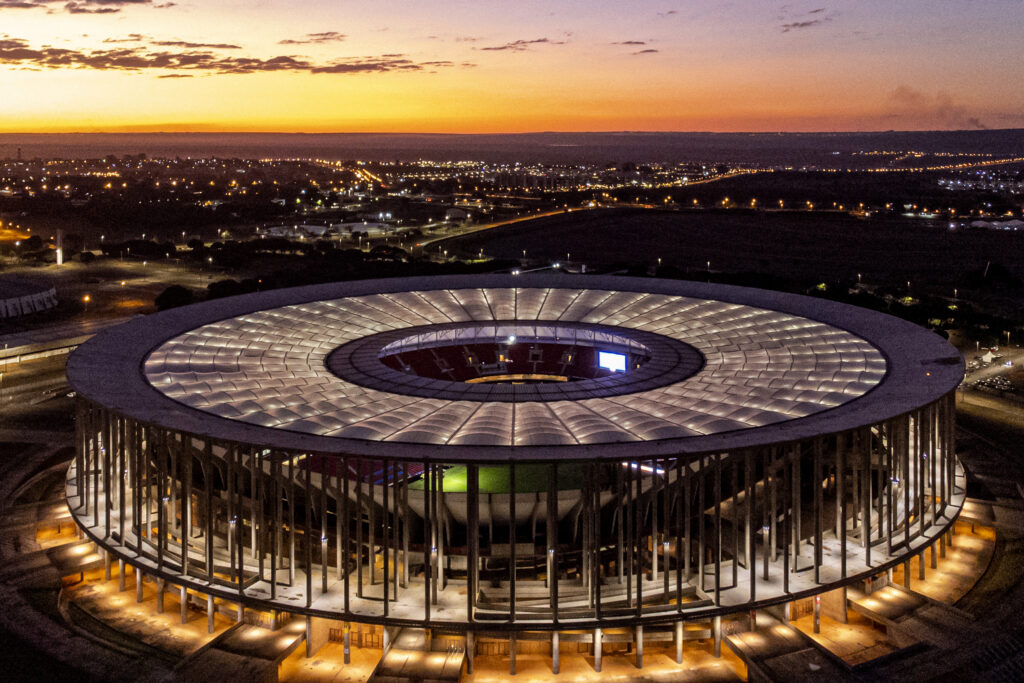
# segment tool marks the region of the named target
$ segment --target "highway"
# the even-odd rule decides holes
[[[491,223],[446,229],[446,234],[416,244],[425,251],[432,245],[454,238],[499,227],[572,212],[584,211],[592,209],[576,207],[578,208],[562,208],[546,212],[540,212],[514,218]]]
[[[61,355],[8,365],[0,369],[0,412],[8,407],[22,407],[36,405],[69,392],[65,371],[66,355]]]

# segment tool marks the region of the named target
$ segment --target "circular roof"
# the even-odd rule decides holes
[[[672,384],[695,374],[704,364],[705,358],[695,348],[678,340],[634,328],[625,329],[575,322],[536,320],[528,322],[509,321],[445,323],[403,328],[359,338],[345,344],[329,354],[326,360],[327,368],[342,379],[368,388],[434,399],[488,402],[509,402],[560,401],[613,396],[638,392]],[[513,344],[552,343],[565,348],[590,347],[643,360],[642,364],[626,372],[590,379],[580,379],[564,384],[479,384],[456,381],[426,380],[418,375],[393,369],[380,361],[384,357],[412,351],[486,343],[509,348],[509,339]]]
[[[660,454],[707,451],[791,440],[873,423],[924,405],[954,388],[963,373],[958,354],[947,342],[917,326],[874,312],[807,297],[717,285],[627,278],[549,275],[506,275],[364,281],[275,291],[215,301],[159,314],[107,331],[81,347],[69,360],[69,379],[81,394],[113,409],[148,422],[215,437],[288,448],[409,458],[412,443],[418,457],[489,458],[526,457],[566,457],[566,449],[586,449],[589,455]],[[381,349],[429,334],[492,328],[497,335],[533,329],[538,338],[576,328],[617,340],[630,340],[656,352],[639,370],[597,380],[545,386],[540,397],[535,386],[461,384],[408,375],[380,364]],[[336,359],[348,348],[348,365]],[[685,358],[677,348],[696,351]]]

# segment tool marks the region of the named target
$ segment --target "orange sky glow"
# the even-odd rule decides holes
[[[1020,79],[1016,27],[1024,24],[1024,4],[1016,0],[923,0],[791,3],[702,0],[625,3],[604,0],[500,3],[489,0],[338,2],[199,0],[178,3],[149,0],[0,0],[0,132],[249,131],[276,132],[423,132],[456,133],[559,131],[822,131],[999,128],[1024,127],[1024,92],[1012,85]]]

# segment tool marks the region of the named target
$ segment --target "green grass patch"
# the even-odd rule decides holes
[[[547,492],[550,467],[544,464],[522,464],[515,467],[515,493]],[[511,488],[511,475],[509,466],[480,466],[479,471],[479,481],[480,493],[489,493],[498,494],[509,493]],[[445,492],[464,493],[467,489],[467,468],[463,465],[455,465],[446,469],[443,474],[443,487]],[[558,473],[558,490],[576,490],[582,488],[582,470],[578,467],[560,467]],[[420,479],[410,484],[410,488],[417,490],[424,490],[424,480]]]

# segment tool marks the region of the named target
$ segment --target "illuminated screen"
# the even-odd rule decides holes
[[[624,354],[602,351],[598,351],[598,366],[614,372],[625,372],[626,368],[626,357]]]

